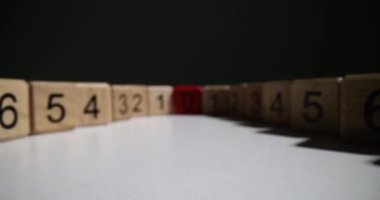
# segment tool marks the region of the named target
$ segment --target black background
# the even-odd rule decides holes
[[[212,84],[217,83],[234,83],[248,81],[333,76],[355,73],[379,72],[377,28],[378,4],[375,0],[353,1],[319,0],[243,0],[239,1],[215,0],[195,0],[189,1],[167,0],[148,0],[126,1],[109,0],[63,1],[23,1],[2,1],[0,9],[1,20],[0,57],[0,77],[11,77],[32,80],[105,81],[117,83],[175,84],[184,83]]]

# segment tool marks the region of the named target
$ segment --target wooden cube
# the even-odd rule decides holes
[[[202,86],[196,85],[178,85],[180,86],[175,86],[173,96],[174,112],[177,114],[201,114],[202,112]]]
[[[229,110],[229,92],[230,86],[226,85],[208,85],[210,86],[205,86],[203,90],[202,99],[203,113],[211,115],[224,115],[228,114]]]
[[[342,83],[341,95],[341,133],[343,138],[354,141],[367,142],[380,144],[380,74],[363,74],[359,75],[346,75]]]
[[[245,115],[245,107],[246,102],[245,95],[245,90],[247,86],[246,82],[242,84],[231,85],[230,87],[229,98],[229,111],[231,116],[234,117],[239,118],[243,118]]]
[[[245,105],[244,113],[247,118],[254,121],[258,121],[262,120],[262,96],[263,84],[261,83],[251,83],[247,85],[247,86],[244,90],[244,99],[246,100]]]
[[[172,99],[173,87],[171,86],[149,86],[148,89],[148,94],[149,114],[152,115],[159,115],[170,114],[172,111]]]
[[[29,87],[27,83],[22,80],[10,79],[0,79],[0,141],[3,141],[20,137],[29,135],[30,131],[29,92]]]
[[[291,81],[276,81],[272,82],[268,82],[263,85],[263,117],[264,121],[276,125],[289,125],[291,120],[291,102],[290,104],[291,96]]]
[[[130,99],[131,105],[131,116],[134,117],[143,116],[148,115],[149,111],[148,99],[148,95],[147,86],[141,85],[129,85],[131,93],[129,94],[131,95],[129,99]]]
[[[112,107],[113,113],[112,111],[113,116],[113,120],[123,120],[128,119],[132,116],[132,111],[130,103],[131,99],[131,90],[130,86],[126,85],[112,85],[112,98],[113,104],[112,102]]]
[[[341,78],[325,78],[321,79],[312,79],[298,80],[294,81],[291,87],[292,121],[292,127],[297,130],[317,132],[325,132],[338,134],[340,125],[340,84]]]
[[[79,126],[91,125],[104,124],[108,123],[112,121],[111,95],[111,89],[108,83],[77,83],[76,85],[79,96],[78,98],[79,112]]]
[[[79,117],[79,108],[78,97],[80,96],[78,91],[73,83],[55,82],[39,81],[31,81],[31,98],[32,120],[32,133],[39,133],[72,129],[78,125]]]

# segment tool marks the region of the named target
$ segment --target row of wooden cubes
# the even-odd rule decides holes
[[[198,114],[202,113],[237,117],[249,119],[253,121],[262,121],[277,125],[291,125],[298,130],[321,132],[341,133],[346,138],[352,138],[365,139],[371,141],[380,141],[380,74],[371,74],[369,75],[349,75],[344,78],[329,78],[242,84],[236,85],[206,86],[176,86],[174,92],[171,86],[114,85],[110,86],[106,83],[70,83],[33,81],[29,84],[21,80],[0,79],[0,141],[34,133],[39,133],[70,129],[78,126],[104,124],[114,120],[121,120],[136,116],[172,113],[172,106],[177,114]]]
[[[171,99],[173,90],[171,86],[111,85],[104,83],[80,83],[58,82],[34,81],[28,83],[22,80],[8,79],[0,79],[0,141],[2,141],[33,134],[72,129],[78,126],[105,124],[115,120],[121,120],[133,117],[146,115],[165,114],[171,113],[172,107]]]
[[[248,119],[252,121],[262,121],[272,125],[290,125],[295,129],[300,131],[319,132],[323,132],[337,134],[341,134],[343,138],[355,141],[362,141],[380,143],[380,74],[367,74],[365,75],[348,75],[342,78],[303,79],[291,81],[280,81],[257,83],[249,83],[227,86],[205,86],[203,91],[204,95],[203,102],[205,114],[215,115],[227,115],[239,118]]]

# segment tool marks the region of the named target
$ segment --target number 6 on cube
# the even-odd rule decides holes
[[[0,79],[0,141],[3,141],[19,137],[28,135],[30,133],[29,108],[29,92],[28,85],[25,81],[21,80],[9,79]]]
[[[349,75],[345,76],[342,85],[341,96],[342,100],[341,107],[341,114],[342,118],[341,123],[341,133],[343,138],[352,141],[359,141],[380,144],[380,74],[363,74],[359,75]]]

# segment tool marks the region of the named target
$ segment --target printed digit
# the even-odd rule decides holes
[[[371,130],[376,131],[380,131],[380,125],[376,125],[375,122],[375,114],[379,112],[380,112],[380,105],[373,105],[376,98],[378,98],[380,95],[380,90],[376,90],[369,95],[366,100],[364,110],[364,119],[365,123]]]
[[[142,110],[141,111],[142,96],[141,94],[134,94],[133,99],[136,100],[136,103],[133,109],[134,112],[141,112]]]
[[[47,115],[48,120],[53,123],[58,123],[62,121],[65,117],[66,113],[64,106],[62,104],[55,102],[54,103],[54,99],[63,98],[64,96],[63,94],[53,93],[54,94],[50,94],[49,97],[47,108],[48,110],[57,109],[58,109],[60,114],[56,117],[53,117],[51,114]]]
[[[282,115],[284,108],[283,110],[282,94],[280,91],[276,96],[270,107],[270,110],[274,112],[276,112],[279,114],[277,115]]]
[[[5,129],[11,129],[16,126],[18,119],[18,113],[14,106],[10,106],[12,105],[4,106],[3,108],[3,103],[5,99],[9,99],[13,101],[15,103],[17,102],[17,98],[11,93],[5,93],[4,95],[0,97],[0,125]],[[4,117],[4,116],[7,111],[13,115],[13,120],[12,120],[9,122],[5,122]]]
[[[121,103],[122,108],[120,110],[119,108],[119,112],[122,116],[123,115],[127,114],[128,110],[127,98],[126,94],[123,94],[119,95],[119,100]]]
[[[323,117],[323,109],[321,105],[321,104],[314,100],[311,99],[314,97],[321,97],[322,95],[323,94],[319,91],[306,91],[304,101],[303,107],[306,109],[311,109],[311,108],[315,109],[316,113],[316,115],[312,116],[305,112],[303,112],[303,117],[306,122],[311,123],[316,123],[320,121]]]
[[[87,114],[94,115],[92,116],[96,119],[98,115],[100,112],[100,111],[97,106],[97,97],[98,96],[94,95],[90,98],[90,100],[87,104],[84,110],[84,113]]]

